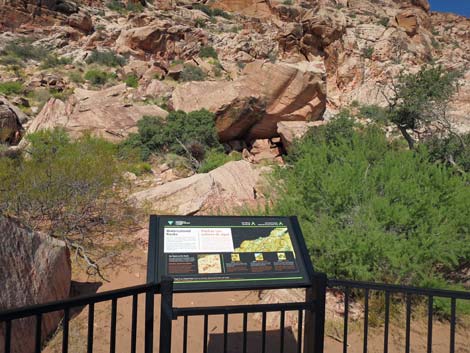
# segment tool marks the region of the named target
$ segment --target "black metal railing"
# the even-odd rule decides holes
[[[10,353],[12,350],[12,325],[16,320],[20,320],[26,318],[35,318],[35,329],[32,335],[34,335],[34,353],[40,353],[43,341],[42,328],[43,317],[48,314],[56,312],[62,312],[62,353],[69,353],[69,323],[71,310],[75,309],[87,307],[88,311],[87,338],[87,353],[93,352],[94,340],[94,327],[95,307],[96,303],[111,302],[110,333],[110,353],[116,352],[116,328],[118,299],[132,297],[132,323],[130,340],[131,344],[131,353],[136,353],[137,320],[138,294],[144,294],[153,301],[153,296],[159,289],[159,284],[148,284],[142,285],[73,298],[65,300],[8,310],[0,312],[0,325],[4,322],[4,347],[0,347],[0,352]],[[151,316],[153,319],[153,311]]]
[[[122,352],[122,348],[117,346],[116,334],[119,321],[118,310],[121,299],[132,299],[131,316],[131,330],[128,339],[131,353],[137,353],[137,340],[138,322],[141,322],[144,338],[143,351],[147,353],[154,352],[154,326],[156,322],[154,315],[155,295],[161,294],[160,307],[159,330],[160,334],[158,348],[159,353],[170,353],[173,345],[185,353],[196,351],[188,348],[190,338],[196,335],[189,331],[188,321],[194,317],[202,317],[202,353],[209,353],[209,320],[217,315],[222,321],[221,345],[216,349],[224,353],[230,351],[228,344],[229,326],[233,316],[238,315],[242,321],[240,336],[241,347],[237,352],[246,353],[250,348],[248,337],[254,332],[248,331],[249,315],[259,314],[261,318],[259,334],[260,341],[255,350],[259,352],[291,352],[322,353],[324,348],[325,300],[326,287],[344,292],[343,333],[342,341],[343,353],[347,353],[349,347],[348,336],[350,332],[350,304],[360,299],[363,306],[363,339],[361,343],[363,352],[371,351],[369,344],[370,333],[369,316],[370,305],[369,301],[373,293],[383,295],[383,352],[387,353],[391,350],[390,345],[391,305],[402,305],[405,313],[405,353],[410,353],[411,341],[412,313],[415,305],[427,304],[427,352],[431,353],[433,348],[433,339],[434,305],[436,298],[446,298],[450,301],[449,326],[449,353],[456,353],[457,304],[461,301],[470,299],[469,292],[418,288],[413,287],[343,280],[328,280],[321,274],[316,274],[311,288],[307,288],[306,301],[271,304],[239,305],[204,307],[175,307],[173,303],[173,284],[171,279],[166,279],[158,284],[150,284],[131,287],[49,303],[36,305],[0,312],[0,331],[3,325],[4,343],[0,352],[12,353],[12,332],[15,328],[13,322],[31,317],[35,322],[35,331],[28,332],[34,340],[34,353],[40,353],[43,341],[41,330],[45,315],[55,312],[61,312],[62,352],[69,353],[69,324],[74,310],[88,310],[88,321],[86,329],[86,351],[90,353],[94,351],[94,336],[95,305],[99,303],[110,304],[109,329],[109,353]],[[275,312],[279,313],[276,347],[269,349],[270,340],[267,336],[267,314]],[[295,347],[287,347],[285,333],[286,317],[288,313],[297,317],[297,327],[292,328],[297,336]],[[172,331],[177,320],[182,320],[182,342],[172,342]],[[145,296],[145,302],[140,304],[145,306],[145,317],[138,320],[139,295]]]
[[[362,299],[363,297],[364,318],[363,323],[363,336],[362,349],[364,353],[368,353],[369,333],[369,301],[372,291],[376,293],[384,295],[383,346],[383,352],[388,353],[389,349],[391,296],[396,295],[400,295],[403,297],[399,304],[404,306],[405,314],[405,353],[410,353],[411,341],[412,307],[413,301],[421,304],[423,299],[427,300],[427,336],[426,347],[427,353],[431,353],[433,349],[434,300],[437,298],[445,298],[450,299],[449,342],[449,352],[454,353],[456,345],[456,316],[457,300],[470,300],[470,292],[423,288],[368,282],[341,280],[328,280],[328,286],[331,289],[342,289],[344,294],[343,333],[343,353],[347,353],[349,345],[348,340],[349,316],[349,307],[352,291],[359,292]]]

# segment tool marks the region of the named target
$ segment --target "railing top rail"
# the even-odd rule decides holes
[[[173,311],[175,317],[184,316],[214,315],[232,314],[251,313],[273,312],[280,311],[290,311],[311,309],[314,304],[313,302],[291,302],[287,303],[263,304],[256,304],[240,305],[228,306],[206,307],[194,307],[174,308]]]
[[[470,300],[470,292],[428,288],[423,288],[390,284],[361,281],[330,279],[328,281],[328,287],[345,287],[361,289],[367,289],[381,291],[385,291],[397,293],[411,294],[425,296],[430,296]]]
[[[71,308],[78,307],[124,297],[141,294],[148,292],[158,292],[160,285],[158,284],[144,284],[135,286],[97,293],[46,303],[17,308],[9,309],[4,311],[0,311],[0,322],[22,318]]]

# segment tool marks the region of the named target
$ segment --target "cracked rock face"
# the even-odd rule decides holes
[[[26,122],[27,118],[21,111],[8,101],[4,98],[0,97],[0,143],[10,145],[16,145],[20,141],[22,132],[23,132],[22,122]]]
[[[23,227],[15,220],[0,216],[0,233],[2,237],[2,245],[0,249],[0,311],[13,308],[64,299],[69,296],[71,281],[71,267],[69,253],[63,242],[29,230]],[[34,353],[34,335],[29,334],[35,330],[35,317],[16,320],[13,325],[12,336],[12,353]],[[49,335],[55,331],[61,319],[61,313],[54,312],[43,316],[42,321],[42,341],[44,342]],[[0,330],[0,347],[4,347],[4,330]]]

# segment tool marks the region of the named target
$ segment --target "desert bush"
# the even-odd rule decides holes
[[[71,81],[78,84],[79,83],[83,83],[84,81],[83,75],[78,71],[71,71],[68,76]]]
[[[384,124],[388,122],[388,112],[385,108],[375,105],[364,105],[359,108],[359,114],[361,117],[366,118],[379,123],[383,123]]]
[[[24,88],[22,83],[20,82],[14,81],[10,81],[8,82],[1,82],[0,85],[0,94],[5,95],[7,96],[16,94],[20,94],[23,92]]]
[[[92,69],[88,71],[85,74],[84,78],[88,81],[94,85],[98,85],[97,86],[106,84],[110,79],[115,78],[115,74],[110,73],[96,69]]]
[[[236,161],[242,159],[241,153],[237,152],[233,152],[229,155],[219,149],[210,149],[206,154],[204,159],[198,171],[200,173],[206,173],[223,165],[231,161]]]
[[[227,19],[231,19],[232,17],[230,14],[221,9],[216,8],[212,8],[204,4],[196,3],[197,4],[193,4],[193,8],[197,9],[203,12],[208,15],[208,16],[213,17],[219,16]]]
[[[55,54],[52,54],[48,55],[43,59],[41,65],[39,66],[43,69],[55,68],[61,66],[66,65],[71,63],[72,61],[70,58],[60,57]]]
[[[214,120],[214,114],[204,109],[188,113],[181,111],[172,111],[165,120],[157,117],[146,116],[138,122],[138,133],[130,135],[128,139],[121,145],[121,149],[140,149],[143,160],[148,159],[151,153],[173,153],[182,156],[187,156],[188,151],[196,158],[195,154],[201,154],[198,152],[190,150],[192,145],[200,144],[204,149],[221,147],[217,137]]]
[[[122,14],[125,14],[129,12],[142,12],[144,8],[140,3],[136,3],[128,2],[126,5],[124,2],[117,0],[111,0],[106,3],[106,7],[110,9],[111,10],[118,12]]]
[[[218,55],[215,49],[211,46],[204,46],[200,48],[199,57],[203,58],[207,58],[212,57],[210,58],[218,59]]]
[[[425,144],[429,152],[430,158],[431,161],[435,162],[439,161],[457,169],[465,172],[466,173],[470,172],[470,133],[459,135],[456,134],[441,138],[435,136],[428,140]]]
[[[139,84],[139,79],[135,74],[131,74],[127,76],[124,81],[128,87],[137,88]]]
[[[96,234],[97,228],[112,221],[112,202],[117,199],[116,190],[120,182],[121,171],[117,159],[115,158],[116,150],[115,146],[103,140],[88,135],[71,142],[64,130],[56,129],[28,135],[29,146],[27,150],[27,157],[14,160],[0,157],[0,213],[17,217],[34,229],[38,229],[52,236],[65,240],[71,249],[86,257],[86,248],[96,240],[89,234]],[[95,268],[94,263],[90,261],[90,266]]]
[[[205,80],[206,76],[207,76],[205,72],[199,67],[191,65],[185,65],[185,66],[180,76],[180,80],[185,82],[188,81],[201,81]]]
[[[371,59],[374,52],[374,48],[372,47],[364,47],[362,51],[362,55],[364,58]]]
[[[87,64],[96,64],[111,67],[125,66],[126,62],[126,58],[117,54],[110,50],[101,51],[93,50],[89,57],[85,60]]]
[[[463,264],[470,255],[470,243],[468,210],[470,206],[470,191],[465,178],[453,172],[440,163],[431,163],[426,148],[413,151],[397,148],[389,144],[382,130],[372,126],[360,129],[347,119],[341,118],[324,127],[313,130],[297,145],[288,160],[289,168],[279,168],[275,175],[277,188],[273,213],[283,215],[296,214],[301,221],[309,251],[317,270],[326,272],[332,277],[427,286],[445,286],[447,275]]]
[[[34,60],[38,61],[42,60],[50,54],[49,50],[42,46],[32,44],[32,40],[28,38],[24,39],[16,40],[8,42],[5,46],[2,51],[2,56],[16,58],[22,61]]]

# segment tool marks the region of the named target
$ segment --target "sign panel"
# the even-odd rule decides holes
[[[174,278],[174,291],[192,291],[225,290],[263,288],[298,287],[308,286],[313,270],[296,217],[214,217],[198,216],[194,217],[174,216],[151,216],[150,229],[148,267],[148,282],[159,282],[164,275]]]

